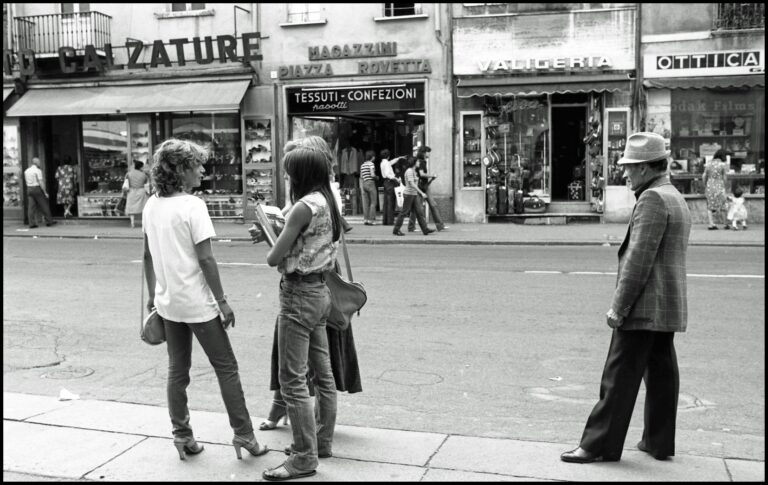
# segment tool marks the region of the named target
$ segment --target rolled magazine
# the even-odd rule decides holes
[[[267,242],[271,248],[273,247],[276,241],[277,237],[285,226],[285,219],[279,207],[264,205],[257,203],[256,208],[256,219],[259,224]]]

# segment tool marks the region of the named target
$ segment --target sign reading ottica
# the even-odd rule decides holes
[[[400,84],[361,86],[353,87],[311,88],[293,88],[286,90],[288,114],[309,114],[334,113],[352,111],[356,112],[377,111],[419,111],[424,109],[424,83],[404,83]]]
[[[649,78],[735,75],[752,74],[760,74],[765,72],[764,59],[764,50],[750,50],[746,51],[717,51],[683,54],[674,53],[666,54],[645,54],[644,59],[645,76]]]

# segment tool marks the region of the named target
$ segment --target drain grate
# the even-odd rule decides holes
[[[62,380],[69,379],[77,379],[86,377],[91,375],[95,372],[93,369],[86,367],[81,367],[70,366],[45,373],[40,376],[42,378]]]

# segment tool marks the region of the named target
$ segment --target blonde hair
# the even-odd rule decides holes
[[[183,188],[183,174],[185,170],[197,168],[208,159],[208,151],[201,146],[191,141],[172,138],[165,141],[158,147],[153,156],[153,165],[151,171],[152,182],[159,196],[164,197],[169,196],[176,192],[180,192]]]

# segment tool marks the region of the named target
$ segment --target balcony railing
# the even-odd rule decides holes
[[[764,29],[765,6],[761,3],[717,3],[717,14],[714,24],[714,30],[733,30],[756,29]]]
[[[99,12],[91,11],[78,13],[38,15],[34,16],[15,17],[16,37],[16,43],[17,49],[32,49],[37,54],[58,54],[59,47],[68,46],[78,50],[84,49],[86,45],[93,45],[98,49],[103,49],[105,43],[109,43],[111,38],[111,16]]]

